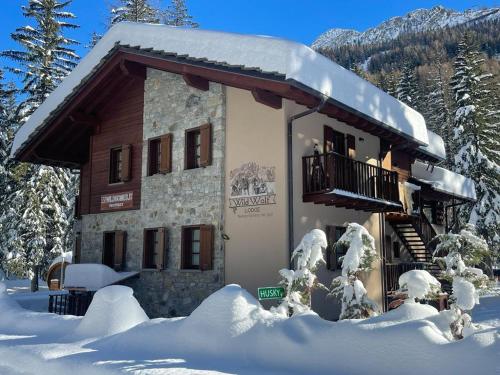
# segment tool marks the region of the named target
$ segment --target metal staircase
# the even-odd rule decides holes
[[[424,214],[414,216],[397,213],[387,213],[386,218],[394,230],[400,240],[411,255],[414,261],[420,263],[425,263],[425,268],[437,278],[441,270],[439,266],[432,262],[433,247],[431,241],[436,236],[436,232]]]

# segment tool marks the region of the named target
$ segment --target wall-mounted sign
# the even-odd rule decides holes
[[[259,212],[259,210],[251,207],[270,205],[276,204],[276,167],[269,167],[261,166],[254,162],[250,162],[242,165],[238,168],[234,169],[230,172],[230,189],[229,206],[235,214],[238,208],[247,208],[248,213]]]
[[[119,193],[104,195],[101,196],[101,202],[100,207],[101,211],[108,210],[117,210],[129,208],[133,208],[133,192],[123,192]]]

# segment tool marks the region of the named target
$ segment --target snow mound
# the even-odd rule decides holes
[[[415,301],[415,298],[420,299],[424,298],[434,291],[441,288],[440,282],[428,272],[424,270],[411,270],[404,273],[399,277],[399,284],[401,288],[406,290],[408,295],[408,302]]]
[[[241,335],[249,330],[256,324],[270,318],[273,314],[263,308],[257,300],[249,293],[238,285],[232,284],[226,286],[213,294],[203,301],[201,305],[188,317],[183,321],[183,330],[187,331],[191,331],[197,335],[214,333],[227,337],[236,337]],[[206,324],[208,320],[211,324]]]
[[[121,332],[125,331],[139,324],[149,320],[149,319],[138,302],[133,296],[133,291],[130,287],[116,285],[106,287],[96,292],[92,302],[86,314],[78,326],[75,331],[77,335],[88,337],[96,337],[112,335]]]
[[[465,279],[460,277],[454,277],[452,287],[453,291],[453,295],[459,308],[463,310],[471,310],[475,305],[479,303],[479,296],[473,284]]]

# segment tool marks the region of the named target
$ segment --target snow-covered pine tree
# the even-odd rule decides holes
[[[311,306],[311,294],[313,289],[321,288],[326,289],[317,279],[315,273],[318,267],[321,263],[325,263],[322,250],[327,248],[326,234],[322,230],[314,229],[305,235],[295,250],[292,255],[292,259],[295,263],[295,270],[283,269],[279,271],[282,278],[281,284],[285,289],[285,296],[277,311],[283,314],[288,314],[291,308],[294,314],[299,314],[310,310]]]
[[[6,264],[19,274],[35,276],[33,270],[37,265],[46,266],[51,256],[62,248],[69,250],[72,226],[73,195],[76,181],[69,171],[62,169],[21,163],[11,167],[11,173],[15,186],[7,200],[12,203],[2,217],[2,221],[7,227],[9,237],[10,259]],[[1,55],[11,60],[15,66],[10,67],[11,71],[21,76],[22,87],[19,91],[25,99],[20,105],[21,118],[19,124],[23,123],[76,64],[78,57],[71,46],[77,42],[66,37],[63,31],[79,27],[69,22],[76,17],[66,10],[72,1],[42,0],[29,0],[28,5],[22,7],[24,16],[28,18],[31,24],[17,29],[11,36],[23,49],[3,51]]]
[[[360,77],[364,79],[368,79],[367,78],[366,72],[363,69],[362,65],[360,64],[352,64],[350,68],[351,71]]]
[[[487,276],[483,274],[482,270],[476,267],[484,265],[491,253],[485,240],[477,236],[475,230],[474,226],[469,224],[457,234],[453,233],[441,234],[436,237],[437,245],[434,254],[434,261],[442,264],[445,270],[440,277],[452,283],[452,295],[450,296],[452,319],[450,326],[452,334],[455,339],[462,339],[472,328],[472,323],[470,315],[465,312],[470,311],[479,301],[479,293],[487,290],[489,286],[489,280]]]
[[[173,26],[197,28],[199,24],[193,21],[193,17],[189,14],[187,6],[185,0],[171,0],[171,4],[167,8],[164,13],[164,22],[165,24]]]
[[[451,107],[452,105],[449,89],[449,83],[442,64],[438,60],[430,72],[427,81],[427,87],[428,93],[422,101],[425,102],[422,109],[425,120],[428,128],[442,137],[444,141],[445,145],[447,159],[446,160],[446,166],[451,169],[453,165],[453,151],[450,147],[453,136]]]
[[[482,64],[484,60],[474,43],[471,34],[465,34],[459,45],[458,54],[454,64],[454,74],[451,81],[455,105],[455,112],[453,128],[454,171],[471,178],[476,184],[477,202],[464,205],[459,207],[460,216],[462,225],[468,222],[476,226],[479,234],[485,238],[492,249],[498,253],[500,246],[500,155],[498,151],[500,144],[500,134],[498,130],[500,122],[499,96],[498,87],[494,82],[492,75],[484,71]]]
[[[421,100],[419,87],[417,78],[416,74],[416,70],[414,66],[408,62],[405,62],[402,69],[396,88],[395,97],[413,108],[418,110],[420,106],[420,100]]]
[[[11,145],[16,128],[16,112],[17,106],[15,100],[15,88],[13,84],[5,85],[2,69],[0,71],[0,270],[3,269],[5,259],[9,251],[9,241],[7,229],[5,227],[5,223],[2,219],[4,213],[9,207],[10,203],[8,198],[10,193],[13,189],[13,182],[11,174],[11,170],[13,163],[9,158]]]
[[[124,21],[138,22],[143,23],[159,23],[160,19],[160,10],[152,5],[151,0],[120,0],[111,10],[111,25]]]
[[[333,280],[331,286],[330,294],[336,296],[341,296],[342,305],[340,319],[356,319],[367,318],[378,313],[379,309],[375,302],[368,298],[367,293],[362,282],[359,278],[362,272],[369,272],[372,268],[373,262],[378,258],[375,246],[375,240],[364,227],[356,223],[350,223],[347,227],[346,231],[337,242],[336,246],[344,246],[348,248],[346,254],[340,259],[342,262],[342,274]]]

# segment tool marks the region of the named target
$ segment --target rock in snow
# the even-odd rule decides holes
[[[149,320],[144,311],[137,301],[133,296],[133,290],[125,286],[116,285],[106,287],[97,291],[87,312],[75,331],[76,335],[87,337],[98,337],[112,335],[129,329],[139,324]]]

